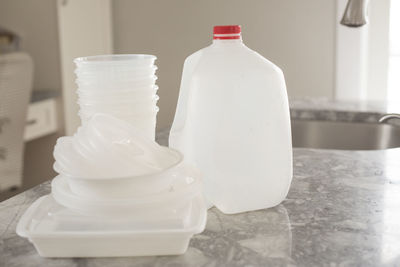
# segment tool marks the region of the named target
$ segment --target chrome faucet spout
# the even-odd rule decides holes
[[[364,25],[368,22],[367,18],[367,14],[368,0],[348,0],[344,14],[340,23],[343,25],[350,27],[360,27]]]
[[[382,123],[383,123],[390,119],[400,119],[400,114],[394,113],[388,113],[390,114],[386,114],[379,119],[379,122]]]

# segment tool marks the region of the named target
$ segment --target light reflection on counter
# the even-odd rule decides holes
[[[400,213],[400,159],[398,151],[392,150],[387,150],[385,154],[385,173],[387,181],[385,184],[384,188],[382,204],[383,211],[382,224],[382,243],[381,260],[382,264],[390,264],[400,259]]]

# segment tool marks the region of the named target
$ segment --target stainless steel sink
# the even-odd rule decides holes
[[[373,150],[400,147],[400,127],[381,123],[359,123],[306,120],[296,120],[292,120],[292,133],[293,147],[317,148],[326,149],[357,150]]]

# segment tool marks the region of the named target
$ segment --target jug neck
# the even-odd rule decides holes
[[[241,29],[240,25],[226,25],[222,26],[214,26],[213,33],[213,43],[216,44],[229,44],[242,43],[241,30]]]
[[[212,43],[216,45],[234,44],[243,44],[242,38],[238,39],[236,39],[222,40],[214,39]]]

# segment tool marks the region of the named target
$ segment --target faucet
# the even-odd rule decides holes
[[[386,114],[379,119],[379,122],[382,123],[386,122],[387,120],[397,118],[395,119],[400,119],[400,114],[394,113],[388,113],[390,114]]]
[[[360,27],[364,25],[368,22],[367,18],[367,14],[368,0],[348,0],[344,14],[340,23],[343,25],[350,27]]]

